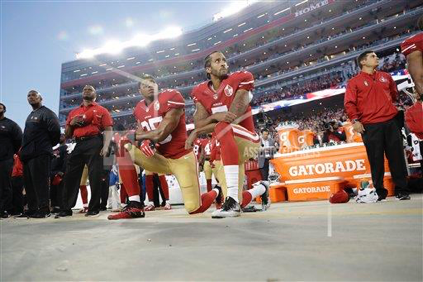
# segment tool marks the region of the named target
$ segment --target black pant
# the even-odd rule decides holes
[[[16,177],[12,177],[11,181],[12,185],[12,205],[11,212],[14,214],[18,214],[23,213],[24,207],[24,202],[23,191],[24,181],[23,176],[14,176]]]
[[[385,122],[364,125],[365,131],[362,136],[366,149],[371,168],[371,173],[374,186],[377,190],[383,189],[384,166],[384,153],[388,161],[393,181],[396,184],[395,193],[409,193],[407,186],[407,182],[406,178],[407,174],[406,161],[405,163],[402,137],[399,128],[394,118]]]
[[[106,209],[107,207],[107,203],[109,195],[109,187],[110,177],[110,173],[111,167],[110,169],[106,168],[108,169],[104,169],[103,172],[101,184],[101,199],[100,204],[101,208]]]
[[[269,172],[269,160],[271,159],[266,158],[265,157],[264,162],[263,168],[260,168],[260,172],[262,177],[262,181],[263,180],[267,181],[268,180]]]
[[[68,159],[64,181],[63,198],[63,203],[62,210],[71,210],[76,204],[79,191],[79,186],[85,164],[88,166],[88,176],[90,184],[91,194],[91,198],[88,207],[89,211],[99,211],[100,207],[101,188],[101,184],[103,169],[103,158],[100,154],[103,144],[102,137],[99,136],[89,139],[78,141],[74,149]]]
[[[10,159],[1,161],[0,162],[0,212],[2,212],[11,209],[12,196],[11,179],[11,175],[13,167],[13,158]]]
[[[421,140],[419,144],[420,146],[420,153],[423,158],[423,140],[422,142]],[[420,161],[420,166],[422,177],[423,179],[423,159]]]
[[[55,185],[51,184],[50,194],[51,204],[52,207],[62,207],[63,205],[62,201],[63,197],[63,190],[64,182],[63,180],[57,185]],[[54,176],[51,177],[54,178]]]
[[[49,209],[49,201],[50,179],[51,155],[41,155],[26,161],[23,163],[24,179],[24,183],[27,197],[28,205],[28,209],[31,211],[35,211],[39,209]]]

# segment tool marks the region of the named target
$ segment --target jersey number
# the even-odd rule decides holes
[[[161,116],[157,117],[148,119],[148,123],[147,121],[143,121],[140,123],[144,131],[151,131],[157,129],[163,119]],[[170,133],[167,138],[160,142],[158,143],[161,144],[165,144],[171,141],[172,140],[172,136]]]

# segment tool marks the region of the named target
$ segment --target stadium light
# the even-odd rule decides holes
[[[257,0],[246,0],[242,1],[238,1],[234,2],[231,4],[226,8],[213,16],[213,21],[217,21],[223,18],[234,14],[242,10],[248,6],[252,5],[254,3],[259,1]]]
[[[110,40],[112,41],[108,41],[101,49],[102,49],[102,53],[117,54],[119,54],[122,50],[124,48],[124,44],[116,40]]]
[[[135,36],[132,40],[121,42],[114,40],[107,42],[103,47],[95,49],[86,49],[80,53],[76,55],[77,59],[89,59],[94,57],[97,55],[105,53],[112,54],[116,54],[120,53],[124,49],[130,47],[136,46],[143,47],[147,46],[151,42],[157,40],[175,38],[182,34],[182,29],[173,25],[172,27],[169,27],[158,33],[153,35],[139,34]]]

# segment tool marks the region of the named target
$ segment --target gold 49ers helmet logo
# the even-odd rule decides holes
[[[224,91],[225,95],[229,97],[233,95],[233,91],[234,92],[232,87],[230,85],[226,85],[226,88],[225,86]]]

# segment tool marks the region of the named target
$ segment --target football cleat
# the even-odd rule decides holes
[[[225,200],[224,205],[223,203],[222,209],[217,210],[212,213],[212,218],[218,218],[235,217],[239,217],[241,213],[241,209],[239,203],[234,200],[233,198],[228,196]]]
[[[154,211],[155,209],[155,205],[151,203],[147,205],[144,210],[147,211]]]
[[[260,196],[262,201],[262,211],[266,211],[270,206],[271,204],[271,200],[269,194],[269,181],[260,181],[259,184],[263,185],[265,188],[265,192]]]
[[[109,215],[108,218],[110,220],[129,219],[136,218],[144,218],[145,214],[144,209],[142,204],[138,202],[131,202],[124,208],[123,208],[122,212],[118,213],[114,215]]]

